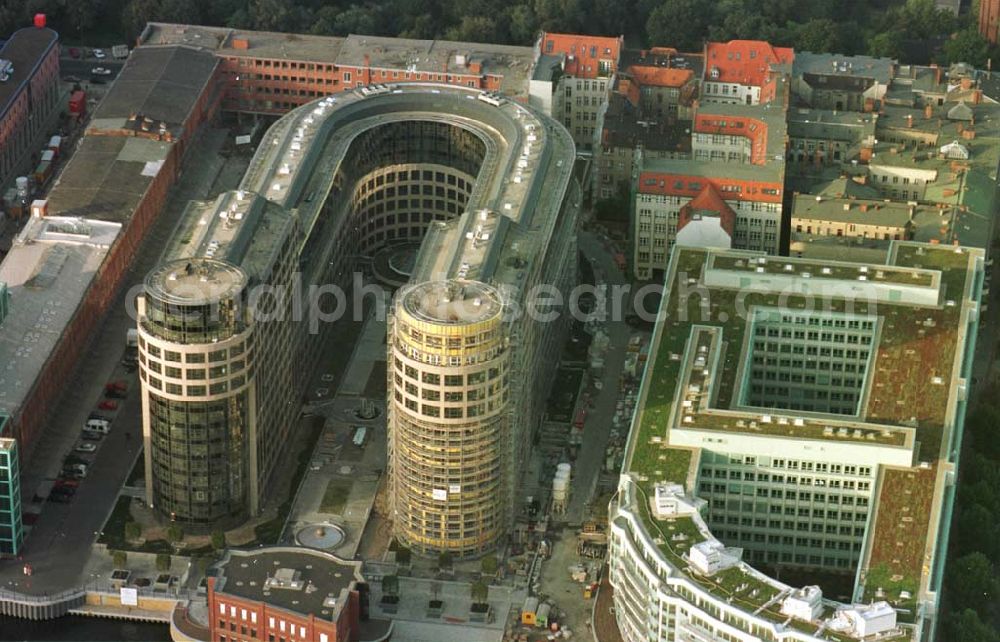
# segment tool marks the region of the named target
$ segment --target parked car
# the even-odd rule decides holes
[[[99,410],[117,410],[118,406],[118,402],[111,400],[103,400],[98,405]]]
[[[81,53],[80,49],[75,47],[71,47],[68,51],[70,57],[74,59],[78,59],[81,57]]]
[[[102,50],[104,49],[96,48],[92,51],[94,58],[101,59],[107,58],[106,57],[106,53]]]
[[[57,503],[68,504],[72,502],[72,497],[68,495],[53,492],[48,495],[47,501]]]
[[[96,452],[97,448],[96,444],[90,443],[79,443],[74,450],[79,453],[92,453]]]
[[[82,439],[89,441],[101,441],[103,438],[103,433],[98,432],[94,431],[84,430],[82,433]]]
[[[54,487],[69,487],[74,488],[79,487],[80,481],[75,479],[60,479],[55,482]]]
[[[87,421],[84,426],[84,430],[89,431],[98,432],[106,434],[110,431],[110,421],[107,419],[101,418],[103,419],[92,418]]]
[[[110,69],[102,67],[95,67],[91,69],[91,73],[96,76],[110,76],[112,73]]]
[[[73,486],[63,485],[65,486],[55,486],[51,489],[50,494],[60,494],[64,495],[71,496],[75,495],[77,489]]]

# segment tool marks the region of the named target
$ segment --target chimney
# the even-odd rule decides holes
[[[962,90],[967,90],[971,89],[973,85],[973,79],[966,77],[961,79],[960,85]]]
[[[366,69],[370,68],[371,65],[370,54],[366,53],[364,56],[364,65]]]
[[[925,106],[924,111],[924,119],[928,119],[932,118],[933,114],[933,106],[929,104]]]
[[[233,49],[244,50],[249,50],[249,42],[248,38],[244,37],[234,37],[232,40],[232,45]]]
[[[982,90],[976,89],[972,95],[972,104],[980,104],[982,97]]]
[[[32,217],[41,218],[47,216],[47,199],[33,200],[30,207],[31,215]]]
[[[934,70],[935,74],[935,84],[940,86],[941,82],[941,76],[942,72],[940,67],[936,64],[932,64],[931,66]]]
[[[863,203],[859,205],[859,208],[862,213],[863,211],[863,213],[868,211],[868,205],[864,203]]]
[[[915,206],[911,205],[910,204],[908,211],[909,218],[911,221],[914,217],[915,213]]]
[[[913,118],[912,114],[908,114],[906,118],[907,122],[907,127],[912,129],[913,125]]]

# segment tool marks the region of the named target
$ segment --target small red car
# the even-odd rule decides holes
[[[118,407],[118,402],[111,400],[102,400],[98,405],[99,410],[116,410]]]

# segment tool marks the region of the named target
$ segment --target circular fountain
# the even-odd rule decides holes
[[[340,546],[346,539],[346,534],[342,527],[332,524],[313,524],[301,528],[296,534],[296,540],[300,545],[312,548],[327,550],[333,550]]]

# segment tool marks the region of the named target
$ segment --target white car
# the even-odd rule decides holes
[[[112,74],[111,70],[106,68],[100,67],[92,68],[91,72],[93,75],[104,76],[109,76]]]
[[[97,448],[96,444],[90,443],[82,443],[77,445],[74,451],[82,453],[92,453],[96,452]]]
[[[93,56],[98,59],[102,59],[106,58],[106,55],[103,49],[94,49],[93,52]]]

